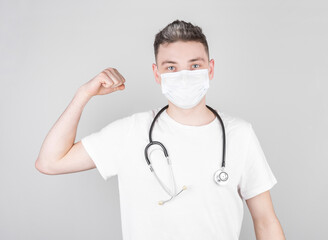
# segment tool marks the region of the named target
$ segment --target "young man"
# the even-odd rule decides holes
[[[269,191],[277,182],[268,164],[251,124],[246,121],[216,110],[223,121],[226,138],[226,162],[225,169],[228,174],[224,185],[219,185],[213,179],[213,174],[221,167],[223,148],[223,132],[218,117],[205,105],[205,94],[214,75],[214,59],[210,60],[206,38],[199,27],[183,21],[176,20],[168,25],[156,35],[154,45],[156,64],[152,65],[156,82],[162,87],[162,92],[168,99],[168,107],[161,112],[162,106],[146,112],[139,112],[112,122],[97,132],[91,134],[74,143],[78,123],[84,107],[92,96],[107,94],[125,88],[125,78],[114,68],[108,68],[79,88],[72,101],[50,131],[44,141],[35,166],[41,172],[47,174],[59,174],[77,172],[97,167],[102,177],[106,180],[112,176],[118,175],[123,236],[124,240],[198,239],[221,239],[230,240],[239,238],[243,215],[243,200],[245,200],[252,216],[257,239],[285,239],[281,226],[275,214]],[[169,171],[163,148],[157,145],[145,150],[150,141],[149,134],[152,129],[152,140],[163,144],[167,150],[173,172]],[[147,153],[154,171],[152,171],[146,160]],[[160,113],[151,129],[151,125],[157,113]],[[172,189],[180,190],[179,194],[172,194]]]

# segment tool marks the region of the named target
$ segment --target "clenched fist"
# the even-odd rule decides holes
[[[98,95],[103,95],[111,93],[118,90],[124,90],[125,88],[125,84],[124,86],[125,81],[124,77],[117,71],[117,69],[109,67],[105,69],[100,73],[93,78],[82,86],[82,87],[86,94],[90,96],[91,97]]]

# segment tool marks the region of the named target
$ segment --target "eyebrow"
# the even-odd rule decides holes
[[[187,62],[191,62],[200,61],[198,60],[205,62],[204,58],[200,57],[192,59],[191,59]],[[161,63],[162,67],[163,65],[169,63],[173,64],[177,64],[178,63],[173,61],[167,60],[166,60]]]

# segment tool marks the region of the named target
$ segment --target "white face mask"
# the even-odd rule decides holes
[[[179,107],[184,109],[188,109],[193,107],[197,105],[202,99],[206,93],[209,86],[209,82],[208,69],[201,69],[197,70],[182,70],[178,72],[167,73],[161,74],[161,84],[162,92],[166,97],[170,101],[175,105]]]

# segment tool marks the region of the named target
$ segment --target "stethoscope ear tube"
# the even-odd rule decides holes
[[[148,157],[148,150],[150,146],[158,144],[156,145],[159,145],[162,149],[166,158],[168,158],[168,154],[167,150],[164,145],[160,142],[156,141],[151,141],[150,144],[149,142],[145,148],[144,152],[146,160],[148,165],[152,164],[151,163]]]

